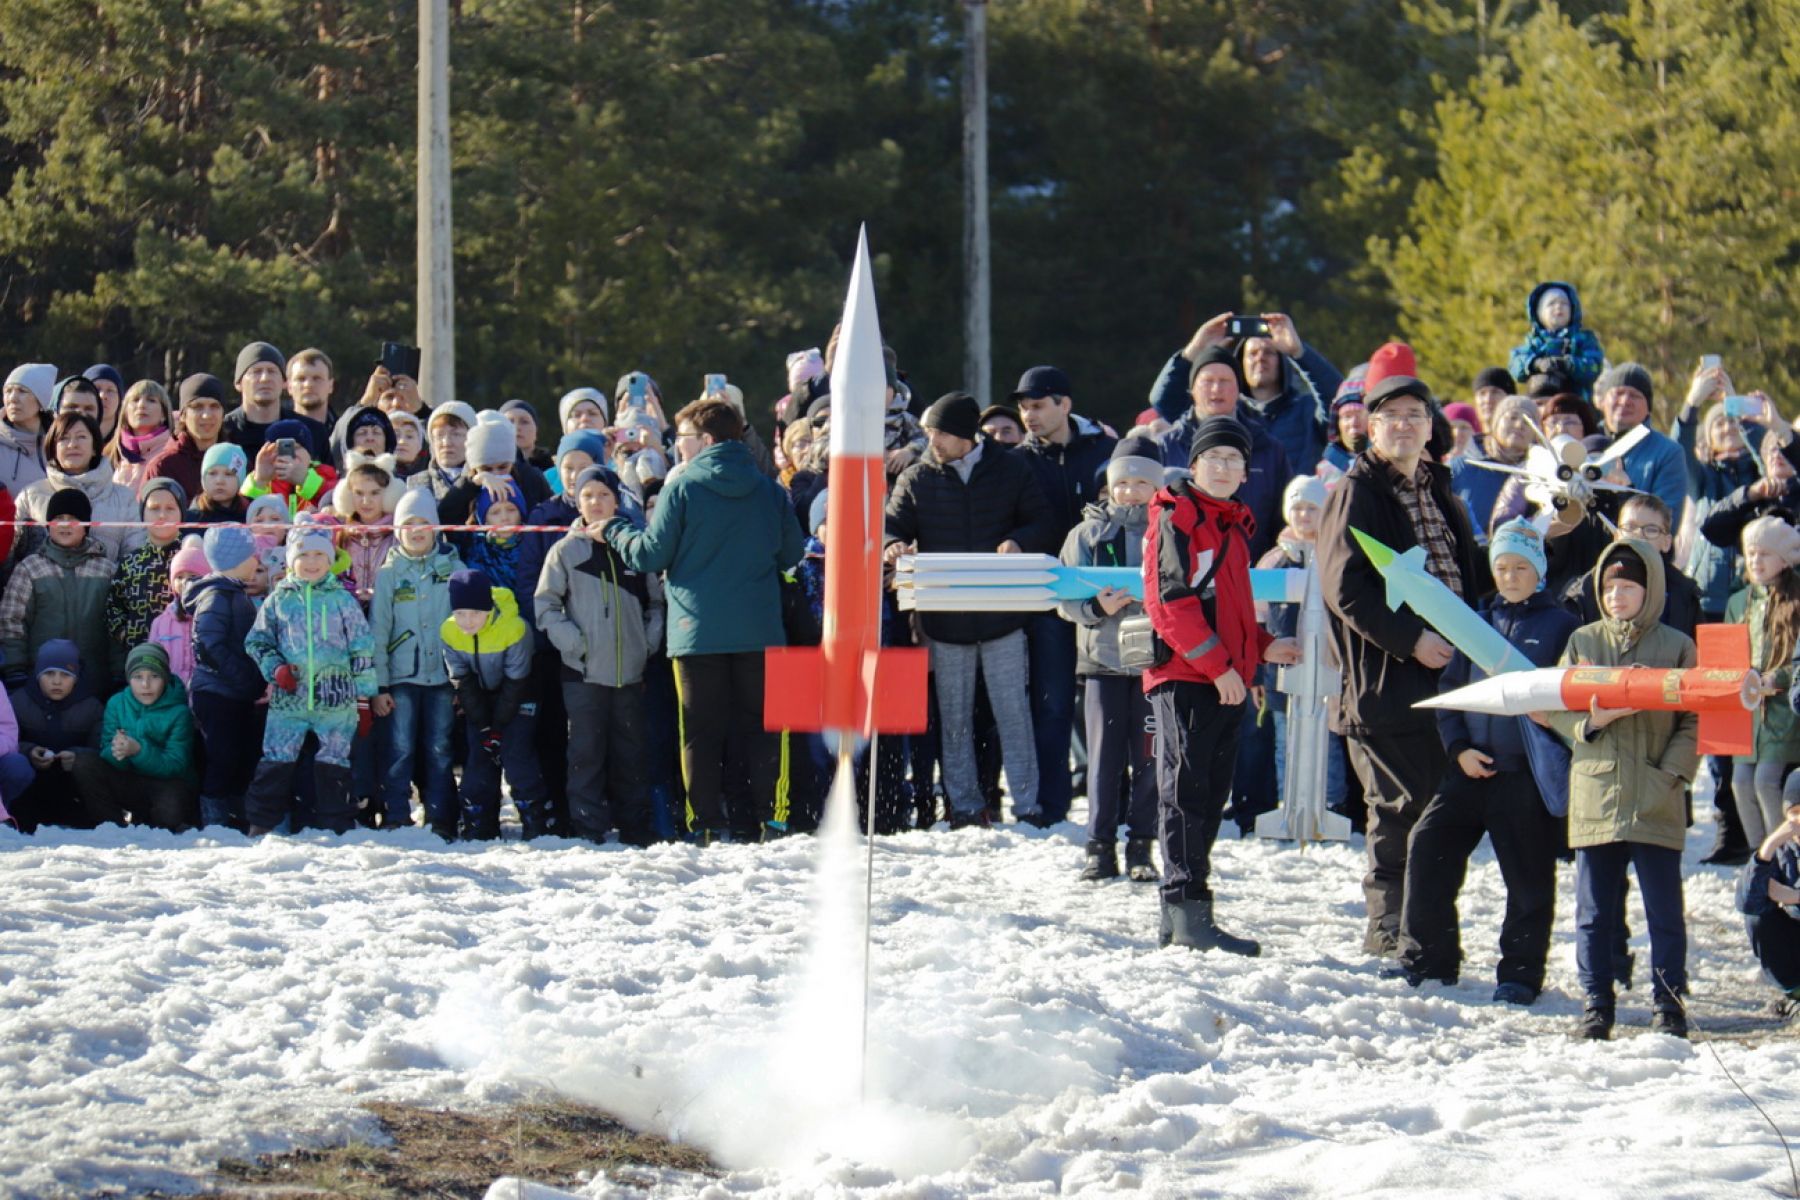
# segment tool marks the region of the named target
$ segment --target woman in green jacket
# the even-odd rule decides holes
[[[1749,845],[1756,846],[1784,821],[1783,777],[1789,764],[1800,761],[1800,724],[1788,697],[1792,679],[1791,663],[1800,637],[1800,542],[1800,532],[1779,517],[1766,515],[1749,522],[1740,534],[1748,586],[1732,595],[1726,607],[1725,622],[1749,626],[1752,662],[1770,691],[1756,712],[1754,754],[1734,758],[1733,797]],[[1798,772],[1791,787],[1800,798],[1800,776]]]

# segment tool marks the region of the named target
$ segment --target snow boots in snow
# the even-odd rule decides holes
[[[1601,1005],[1590,1003],[1579,1020],[1574,1030],[1574,1036],[1579,1039],[1592,1040],[1609,1040],[1615,1022],[1615,1009],[1610,1005]]]
[[[1085,857],[1085,864],[1080,874],[1080,880],[1088,882],[1096,882],[1117,878],[1120,873],[1115,843],[1090,842],[1086,844]]]
[[[1127,841],[1125,859],[1126,871],[1131,881],[1138,882],[1156,882],[1159,878],[1159,874],[1152,860],[1151,848],[1154,843],[1153,839],[1143,838],[1134,838]]]
[[[1213,902],[1210,898],[1172,902],[1165,897],[1162,902],[1162,920],[1161,943],[1206,951],[1217,949],[1227,953],[1256,958],[1260,954],[1260,945],[1256,941],[1231,935],[1220,929],[1214,921]]]

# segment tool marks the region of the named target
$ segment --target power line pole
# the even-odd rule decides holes
[[[416,261],[417,340],[422,350],[421,391],[427,403],[435,407],[455,398],[453,314],[454,302],[450,175],[449,67],[449,0],[420,0],[419,48]]]
[[[983,409],[991,403],[992,379],[990,308],[991,302],[987,134],[986,0],[963,0],[965,45],[962,84],[964,183],[965,351],[965,380]]]

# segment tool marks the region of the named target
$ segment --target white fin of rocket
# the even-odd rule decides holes
[[[886,374],[865,227],[859,229],[858,245],[846,299],[830,380],[831,386],[829,449],[832,456],[879,458],[883,454],[886,407]]]

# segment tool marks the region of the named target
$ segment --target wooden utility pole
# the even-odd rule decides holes
[[[416,258],[417,339],[422,351],[421,391],[427,404],[435,407],[455,399],[453,312],[454,301],[450,175],[449,71],[449,0],[420,0]]]
[[[964,182],[965,378],[980,406],[985,409],[991,402],[992,376],[990,311],[991,305],[987,132],[986,0],[963,0],[965,43],[962,86]]]

